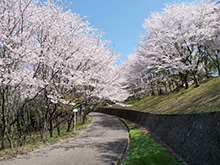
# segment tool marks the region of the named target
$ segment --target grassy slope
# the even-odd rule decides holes
[[[220,111],[220,77],[217,77],[207,82],[202,84],[198,87],[196,88],[192,86],[188,89],[187,90],[183,89],[180,91],[160,96],[154,96],[146,97],[138,101],[131,102],[127,102],[133,105],[131,108],[130,106],[129,109],[134,110],[147,112],[154,113],[166,114],[179,113],[197,113],[201,112]]]

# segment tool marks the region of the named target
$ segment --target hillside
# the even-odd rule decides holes
[[[147,112],[161,114],[190,113],[210,112],[213,111],[220,111],[220,77],[218,77],[210,80],[200,85],[200,87],[195,88],[194,86],[190,86],[187,90],[183,89],[180,91],[166,94],[159,96],[154,96],[146,97],[140,100],[127,102],[127,104],[132,104],[132,106],[130,107],[125,108],[128,109]]]

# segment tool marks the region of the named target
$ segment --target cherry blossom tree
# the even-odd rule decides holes
[[[107,100],[114,102],[125,100],[129,95],[125,89],[124,80],[119,72],[120,68],[114,64],[118,58],[109,46],[109,42],[102,39],[103,35],[86,21],[78,15],[66,9],[62,1],[52,1],[22,0],[18,1],[14,0],[0,1],[1,7],[0,16],[1,20],[0,25],[0,72],[1,76],[0,95],[1,96],[0,113],[1,120],[0,125],[2,148],[5,149],[5,138],[10,144],[11,149],[14,143],[12,139],[20,139],[18,143],[24,145],[27,134],[34,130],[39,130],[43,139],[47,136],[47,130],[53,137],[53,129],[57,128],[59,133],[60,123],[67,122],[68,126],[67,131],[69,130],[73,116],[72,108],[77,106],[81,107],[84,117],[96,106]],[[32,125],[35,121],[35,126]]]
[[[31,75],[33,75],[33,71],[29,67],[29,61],[35,60],[31,52],[31,37],[33,32],[33,28],[31,22],[26,21],[32,16],[33,12],[34,4],[30,1],[20,1],[10,0],[8,1],[1,1],[1,7],[0,14],[1,20],[0,33],[0,58],[1,64],[0,68],[1,80],[0,90],[1,100],[1,136],[2,148],[5,148],[5,143],[4,139],[6,135],[9,142],[12,146],[10,135],[11,130],[11,126],[15,124],[15,122],[19,122],[17,117],[20,113],[19,110],[21,105],[27,97],[28,98],[33,97],[36,93],[36,89],[38,88],[38,84],[35,81]]]
[[[130,69],[134,74],[139,75],[136,79],[141,82],[136,82],[131,85],[135,84],[140,87],[138,83],[143,83],[153,95],[155,88],[160,94],[163,90],[167,91],[167,87],[172,91],[172,86],[176,89],[185,86],[187,89],[189,81],[193,80],[195,85],[199,87],[199,79],[204,78],[205,75],[213,74],[213,71],[218,70],[219,64],[219,6],[215,3],[204,1],[198,3],[194,2],[186,2],[169,4],[163,9],[161,13],[157,12],[153,13],[150,18],[145,19],[143,26],[146,30],[146,33],[142,34],[142,39],[139,44],[139,47],[136,51],[135,60],[130,60],[131,66],[137,64],[138,67],[130,67]],[[147,88],[145,87],[141,89]]]

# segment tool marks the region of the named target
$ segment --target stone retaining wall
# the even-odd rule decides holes
[[[150,130],[153,135],[157,137],[179,155],[190,165],[220,165],[220,112],[215,112],[196,114],[167,115],[153,114],[146,113],[129,110],[108,108],[101,108],[96,111],[117,116],[131,121],[137,124]]]

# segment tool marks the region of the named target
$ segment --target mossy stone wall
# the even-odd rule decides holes
[[[187,114],[167,115],[149,114],[149,113],[133,111],[129,110],[108,108],[101,108],[96,111],[108,114],[117,116],[131,121],[150,130],[153,135],[159,138],[176,153],[182,157],[189,165],[220,165],[220,112],[215,112],[196,114]]]

